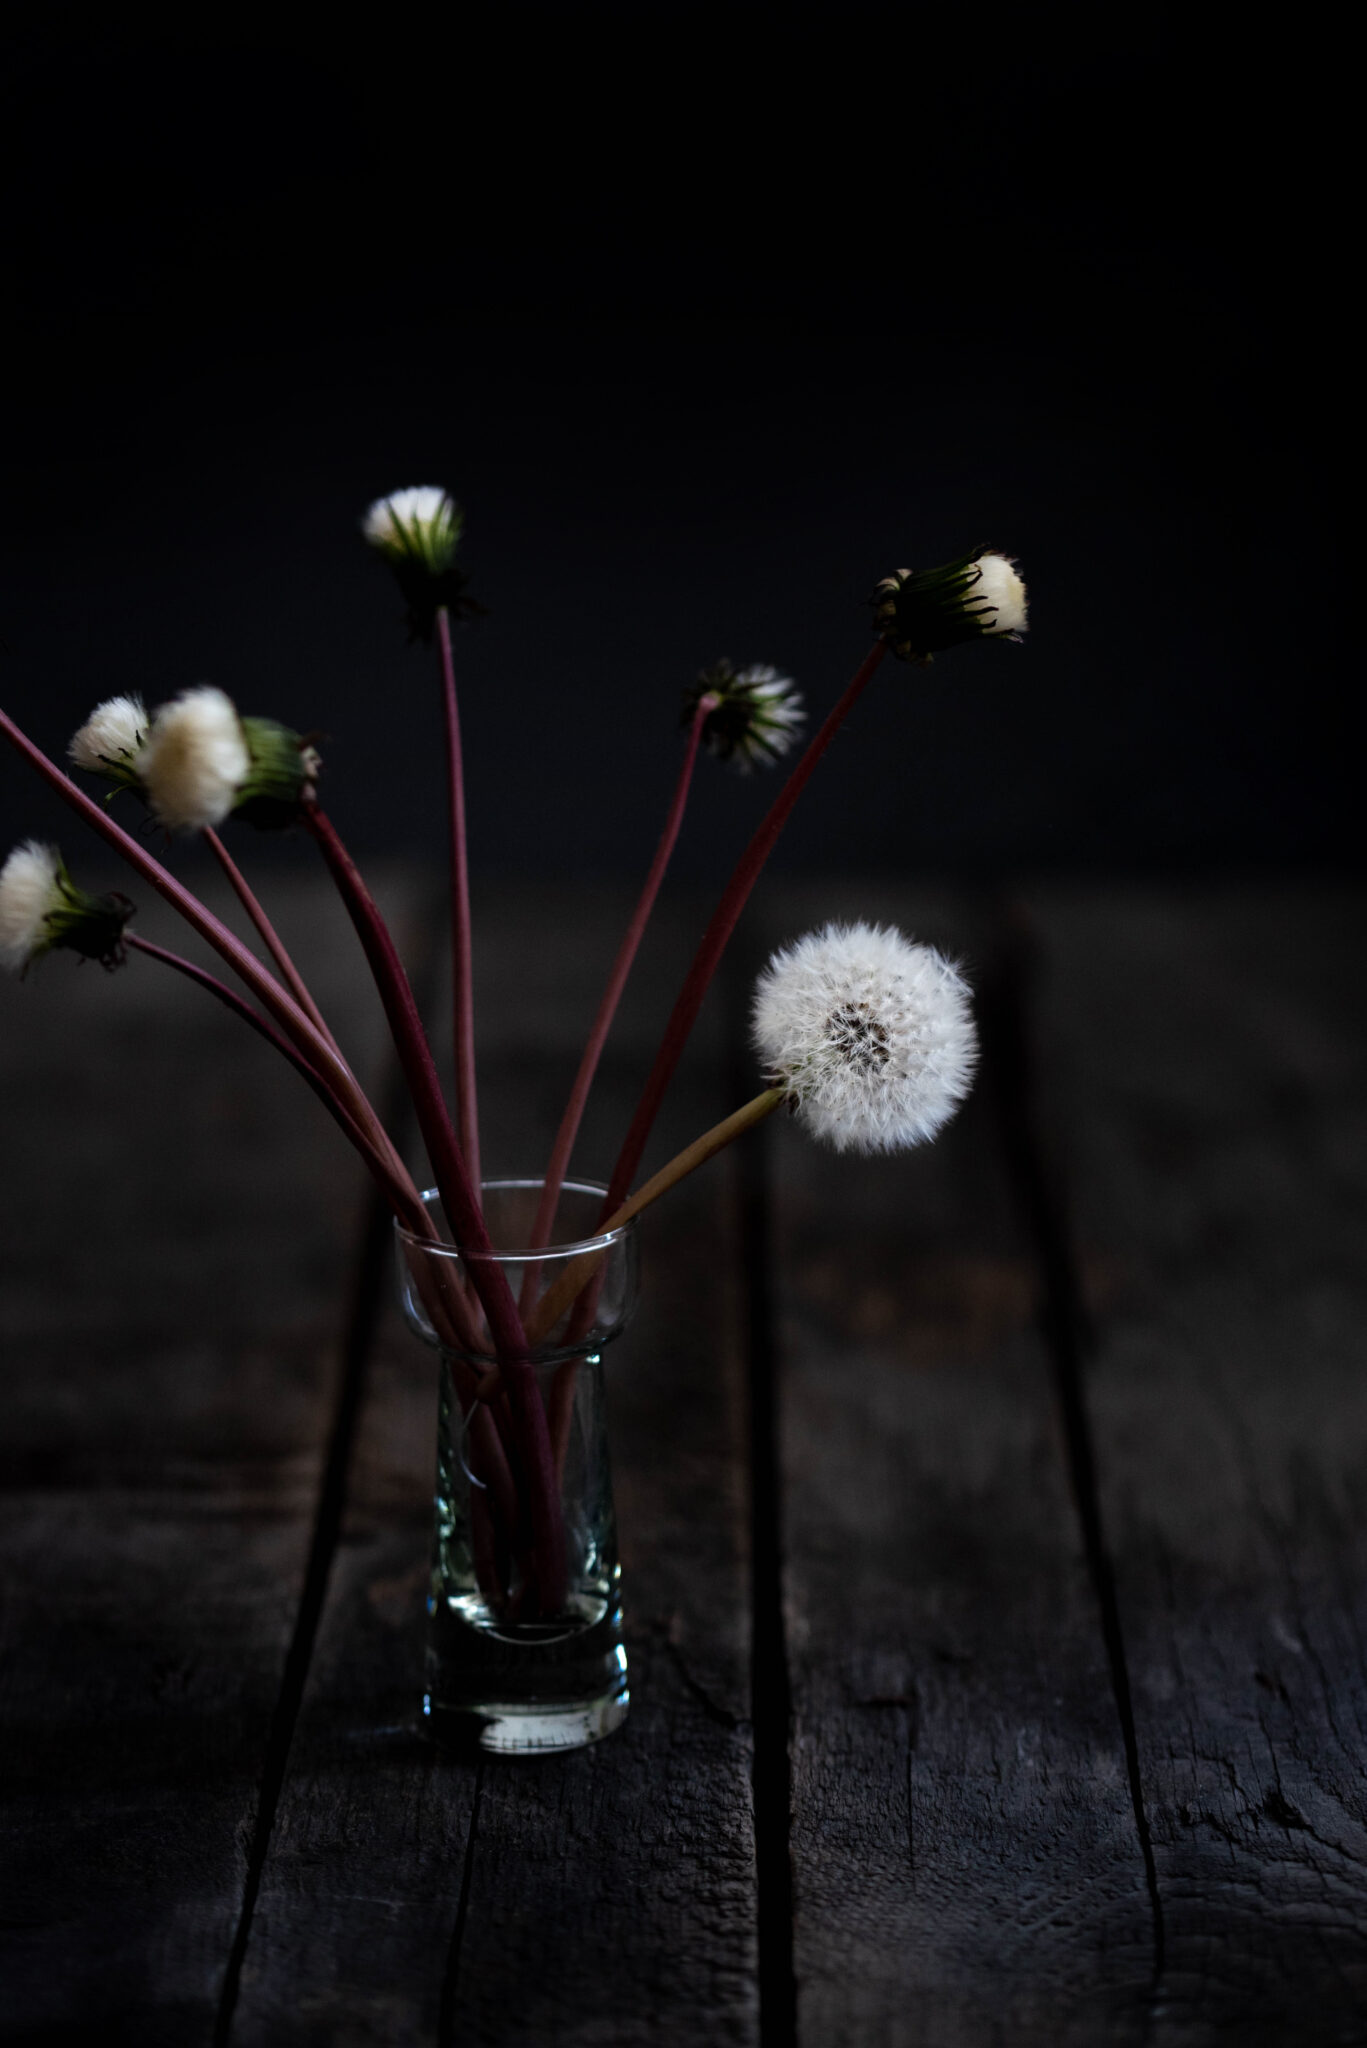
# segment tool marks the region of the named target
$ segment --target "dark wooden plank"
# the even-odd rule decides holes
[[[1361,892],[1178,891],[1041,896],[1034,905],[1046,958],[1053,1123],[1069,1157],[1076,1231],[1093,1275],[1098,1348],[1089,1380],[1105,1521],[1113,1551],[1165,1929],[1166,1965],[1155,2000],[1154,2044],[1359,2042],[1367,2037],[1367,1380],[1362,1369],[1367,1330],[1367,1061],[1364,1057],[1366,903]]]
[[[435,1376],[431,1357],[391,1321],[382,1334],[354,1472],[348,1516],[242,1982],[233,2042],[464,2043],[751,2043],[756,2037],[754,1857],[751,1812],[739,1293],[726,1170],[720,1163],[653,1213],[645,1233],[645,1296],[636,1328],[609,1354],[608,1373],[632,1691],[627,1725],[592,1751],[522,1762],[439,1760],[415,1736],[434,1453]],[[628,902],[621,895],[507,889],[481,899],[477,947],[485,1157],[495,1171],[539,1171]],[[607,1172],[698,926],[695,907],[666,904],[607,1057],[578,1158],[584,1171]],[[704,1027],[671,1101],[655,1152],[661,1158],[728,1108],[718,1013]]]
[[[0,2039],[208,2042],[239,1911],[265,1743],[298,1604],[331,1408],[361,1189],[359,1168],[310,1095],[279,1059],[202,993],[143,959],[111,978],[61,955],[0,992],[0,1130],[4,1131],[1,1452],[6,1647],[0,1674],[0,1768],[5,1780]],[[317,887],[291,879],[270,893],[364,1071],[381,1047],[369,1006],[359,1003],[350,937],[320,912]],[[143,929],[180,946],[177,921],[144,905]]]
[[[1151,1958],[1151,1921],[1112,1688],[1062,1453],[1047,1356],[1037,1330],[1040,1284],[1006,1184],[989,1074],[935,1145],[888,1159],[823,1153],[792,1126],[771,1127],[787,1621],[792,1699],[792,1870],[798,2040],[810,2048],[1140,2041]],[[963,904],[852,884],[788,897],[768,917],[769,939],[788,939],[830,917],[881,919],[962,957],[975,984],[990,967],[992,932]]]

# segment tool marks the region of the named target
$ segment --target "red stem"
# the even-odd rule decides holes
[[[228,986],[195,963],[145,939],[135,932],[124,930],[123,944],[174,969],[212,994],[273,1046],[300,1074],[369,1165],[406,1228],[421,1228],[422,1203],[415,1187],[404,1189],[351,1115],[312,1066],[271,1023]]]
[[[405,1168],[382,1123],[354,1076],[258,959],[137,840],[71,780],[0,709],[0,732],[70,807],[108,843],[216,950],[283,1028],[323,1084],[360,1129],[397,1184],[411,1186]],[[416,1234],[433,1239],[437,1232],[419,1198],[407,1221]]]
[[[435,616],[442,669],[446,727],[451,877],[451,941],[453,984],[453,1033],[458,1131],[469,1178],[478,1200],[481,1184],[474,1037],[472,952],[465,800],[461,737],[448,608],[440,605]]]
[[[141,844],[71,780],[0,709],[0,733],[30,763],[68,805],[108,843],[216,950],[280,1025],[381,1151],[392,1154],[394,1149],[374,1111],[347,1066],[256,956]]]
[[[204,828],[203,836],[218,860],[226,876],[300,1007],[340,1059],[340,1049],[308,988],[268,916],[218,834],[211,828]]]
[[[397,1155],[376,1146],[312,1067],[275,1028],[232,989],[194,963],[126,930],[124,944],[174,969],[216,997],[276,1049],[299,1072],[361,1155],[401,1224],[412,1233],[435,1241],[437,1234],[428,1211]],[[449,1287],[427,1303],[431,1314],[439,1302],[448,1315],[456,1315],[455,1340],[474,1348],[479,1339],[460,1298]],[[458,1379],[468,1403],[478,1399],[477,1376],[464,1365]]]
[[[870,651],[811,742],[737,864],[688,971],[616,1165],[602,1211],[604,1218],[619,1206],[633,1180],[660,1105],[728,941],[754,885],[799,795],[836,733],[874,673],[887,648],[880,639]]]
[[[514,1429],[523,1451],[533,1540],[543,1611],[551,1615],[562,1605],[565,1585],[565,1540],[545,1415],[518,1309],[493,1248],[452,1129],[433,1060],[408,979],[390,935],[359,872],[330,820],[315,802],[303,804],[304,820],[323,854],[366,952],[408,1083],[452,1237],[466,1255],[465,1266],[483,1307],[507,1390]]]
[[[704,725],[719,700],[709,693],[700,700],[690,727],[685,756],[655,856],[610,973],[553,1146],[530,1239],[530,1249],[542,1248],[549,1240],[554,1214],[600,1056],[680,831]],[[528,1280],[534,1282],[534,1272],[529,1268]]]

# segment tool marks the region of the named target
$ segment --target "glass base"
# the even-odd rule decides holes
[[[619,1727],[628,1715],[629,1695],[624,1683],[621,1692],[573,1706],[535,1708],[495,1702],[450,1708],[425,1694],[422,1713],[428,1735],[443,1748],[459,1755],[478,1750],[505,1755],[549,1754],[577,1749],[599,1741]]]
[[[621,1639],[621,1613],[614,1587],[611,1598],[576,1599],[567,1613],[555,1621],[500,1627],[477,1600],[434,1600],[431,1605],[423,1712],[425,1728],[444,1748],[467,1752],[474,1749],[505,1754],[535,1754],[575,1749],[600,1740],[622,1724],[629,1706],[626,1655]]]

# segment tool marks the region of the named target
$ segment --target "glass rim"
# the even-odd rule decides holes
[[[395,1217],[394,1228],[396,1237],[425,1256],[492,1263],[526,1263],[536,1261],[565,1260],[584,1253],[611,1248],[632,1233],[638,1218],[633,1216],[611,1230],[534,1249],[491,1248],[487,1251],[470,1252],[447,1240],[434,1241],[415,1235]],[[480,1182],[481,1191],[541,1190],[545,1176],[488,1178]],[[561,1194],[568,1192],[603,1197],[609,1192],[606,1184],[567,1178],[562,1182]],[[440,1191],[434,1187],[420,1191],[420,1198],[426,1208],[440,1205]]]

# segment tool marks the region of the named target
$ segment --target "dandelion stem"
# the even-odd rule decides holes
[[[412,991],[392,939],[359,872],[330,820],[314,801],[303,805],[304,820],[333,875],[371,967],[409,1087],[453,1239],[468,1256],[465,1265],[485,1312],[507,1391],[513,1426],[522,1451],[536,1574],[543,1613],[551,1616],[563,1603],[565,1583],[565,1536],[544,1409],[518,1308],[493,1248],[454,1133]]]
[[[402,1227],[428,1241],[437,1241],[437,1230],[419,1193],[391,1144],[377,1145],[313,1067],[272,1024],[226,984],[190,960],[161,947],[126,929],[123,935],[125,945],[174,969],[219,999],[286,1058],[314,1092],[362,1157]],[[450,1286],[427,1290],[428,1313],[451,1318],[451,1339],[475,1350],[478,1339],[465,1304]],[[468,1405],[478,1398],[478,1378],[465,1366],[459,1381]],[[421,1261],[423,1275],[429,1262]]]
[[[425,1213],[418,1191],[406,1174],[401,1179],[394,1171],[392,1162],[381,1153],[324,1079],[269,1020],[251,1007],[235,990],[192,961],[143,938],[140,934],[126,929],[122,938],[125,946],[167,965],[216,997],[278,1051],[304,1079],[369,1166],[395,1212],[408,1230],[421,1229]]]
[[[787,1088],[768,1088],[696,1139],[602,1220],[597,1229],[605,1235],[622,1227],[745,1132],[763,1120],[789,1098]],[[605,1257],[605,1248],[587,1251],[569,1263],[546,1291],[527,1321],[527,1337],[533,1345],[541,1342],[582,1291]]]
[[[839,728],[872,677],[887,648],[880,639],[870,651],[807,748],[735,868],[687,974],[616,1165],[603,1206],[604,1216],[619,1207],[639,1164],[658,1110],[728,941],[754,885],[799,795]]]
[[[103,806],[96,803],[38,748],[7,714],[0,710],[0,734],[34,767],[62,799],[109,844],[218,952],[315,1068],[380,1150],[397,1157],[382,1124],[352,1073],[296,1002],[255,955],[153,856],[140,841],[118,824]]]
[[[339,1059],[343,1057],[336,1041],[302,977],[261,904],[216,831],[206,826],[202,835],[210,847],[297,1002],[317,1031],[323,1036]]]
[[[530,1248],[539,1249],[549,1241],[554,1214],[600,1056],[681,828],[703,727],[719,700],[710,692],[700,699],[691,724],[684,758],[655,856],[608,978],[552,1150],[530,1239]],[[534,1281],[534,1271],[529,1267],[528,1282]]]
[[[443,681],[449,796],[451,939],[453,986],[453,1037],[456,1086],[457,1125],[470,1183],[478,1200],[481,1183],[474,1036],[472,953],[465,801],[461,737],[448,606],[441,605],[435,613]]]

